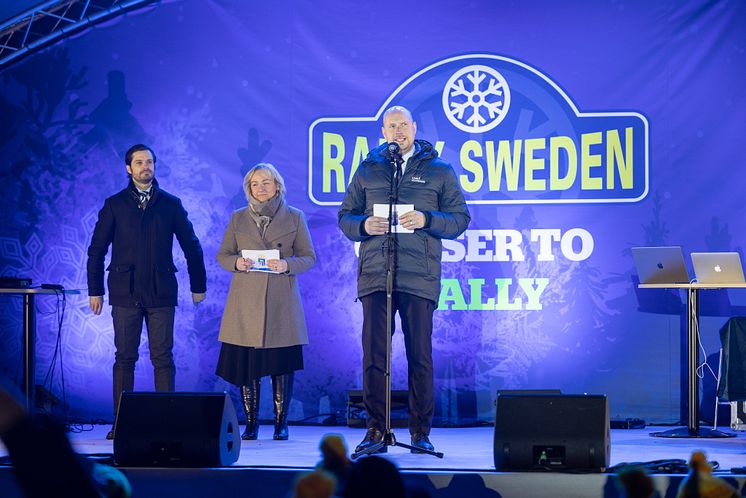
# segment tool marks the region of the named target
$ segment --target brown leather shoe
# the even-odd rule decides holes
[[[372,446],[381,442],[383,438],[381,430],[375,427],[370,427],[367,431],[366,435],[359,445],[355,448],[355,453],[358,453],[367,449]],[[376,451],[378,453],[387,453],[387,448],[385,445]]]

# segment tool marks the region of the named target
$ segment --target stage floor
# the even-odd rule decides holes
[[[611,467],[626,462],[642,462],[666,459],[681,459],[688,460],[693,450],[700,449],[705,451],[709,460],[719,462],[721,471],[746,465],[746,432],[735,432],[736,438],[704,439],[677,439],[650,437],[649,433],[668,429],[668,427],[649,427],[644,429],[611,430]],[[392,460],[403,470],[494,471],[493,456],[493,427],[480,427],[476,428],[433,428],[430,438],[437,450],[444,453],[443,459],[421,454],[412,454],[405,449],[396,447],[392,448],[384,456]],[[257,441],[243,441],[239,460],[234,466],[306,469],[313,468],[321,457],[317,447],[323,435],[334,432],[343,436],[351,451],[365,435],[365,430],[342,427],[290,426],[290,440],[275,442],[272,438],[273,426],[262,425]],[[86,426],[92,430],[69,435],[77,452],[84,453],[112,453],[112,443],[104,438],[111,426]],[[395,436],[403,443],[410,444],[408,429],[394,429]]]
[[[469,490],[472,497],[477,490],[498,492],[486,496],[533,496],[544,495],[576,497],[585,496],[617,497],[612,484],[612,475],[599,473],[581,474],[546,472],[495,472],[493,461],[493,427],[474,428],[434,428],[431,435],[432,443],[446,455],[441,459],[427,455],[413,454],[402,448],[392,447],[384,457],[392,461],[412,480],[420,483],[436,497],[459,496],[459,491]],[[236,485],[234,481],[241,475],[252,482],[253,494],[241,496],[276,496],[279,490],[289,491],[296,474],[315,467],[320,458],[318,443],[325,434],[334,433],[342,435],[351,449],[363,438],[365,430],[342,427],[291,426],[289,441],[272,441],[272,426],[261,426],[259,441],[243,441],[239,460],[232,467],[221,469],[122,469],[132,482],[138,496],[162,496],[167,489],[185,488],[186,496],[216,496],[212,492],[200,493],[200,481],[214,491],[218,481],[226,482],[226,489]],[[731,473],[730,468],[746,466],[746,433],[740,431],[735,438],[713,439],[674,439],[650,437],[648,433],[667,429],[666,427],[611,431],[611,466],[623,463],[678,459],[688,460],[693,450],[704,450],[709,460],[719,462],[719,475],[726,477],[744,493],[746,482],[743,475]],[[87,426],[87,431],[69,434],[75,450],[83,454],[112,454],[112,443],[104,438],[110,426]],[[657,475],[654,481],[663,496],[668,496],[683,476]],[[395,429],[395,434],[403,443],[410,443],[407,429]],[[0,489],[9,472],[0,472]],[[0,445],[0,457],[8,454]],[[256,485],[261,479],[264,488]]]

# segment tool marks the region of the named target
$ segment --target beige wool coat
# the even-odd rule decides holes
[[[263,240],[257,226],[246,207],[238,210],[233,213],[217,255],[218,262],[224,269],[233,273],[228,296],[221,322],[219,340],[226,343],[257,348],[273,348],[308,344],[307,329],[296,275],[310,269],[315,263],[315,254],[304,214],[299,210],[289,206],[283,201],[267,229]],[[281,258],[287,261],[289,271],[286,275],[260,272],[241,272],[236,270],[235,263],[242,249],[279,249]]]

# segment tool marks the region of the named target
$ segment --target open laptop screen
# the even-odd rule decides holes
[[[664,246],[662,247],[635,247],[631,248],[632,254],[641,284],[673,284],[690,283],[690,278],[684,260],[682,250],[680,246]]]
[[[740,255],[736,252],[703,252],[691,254],[694,271],[698,283],[706,284],[717,283],[744,283],[744,277]]]

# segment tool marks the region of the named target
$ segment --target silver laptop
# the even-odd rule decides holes
[[[739,253],[735,252],[707,252],[705,253],[692,253],[691,256],[694,270],[697,282],[702,284],[721,283],[745,283],[743,270]]]
[[[681,246],[664,246],[662,247],[635,247],[631,248],[633,257],[639,278],[640,284],[669,284],[690,283],[690,278],[685,263]]]

